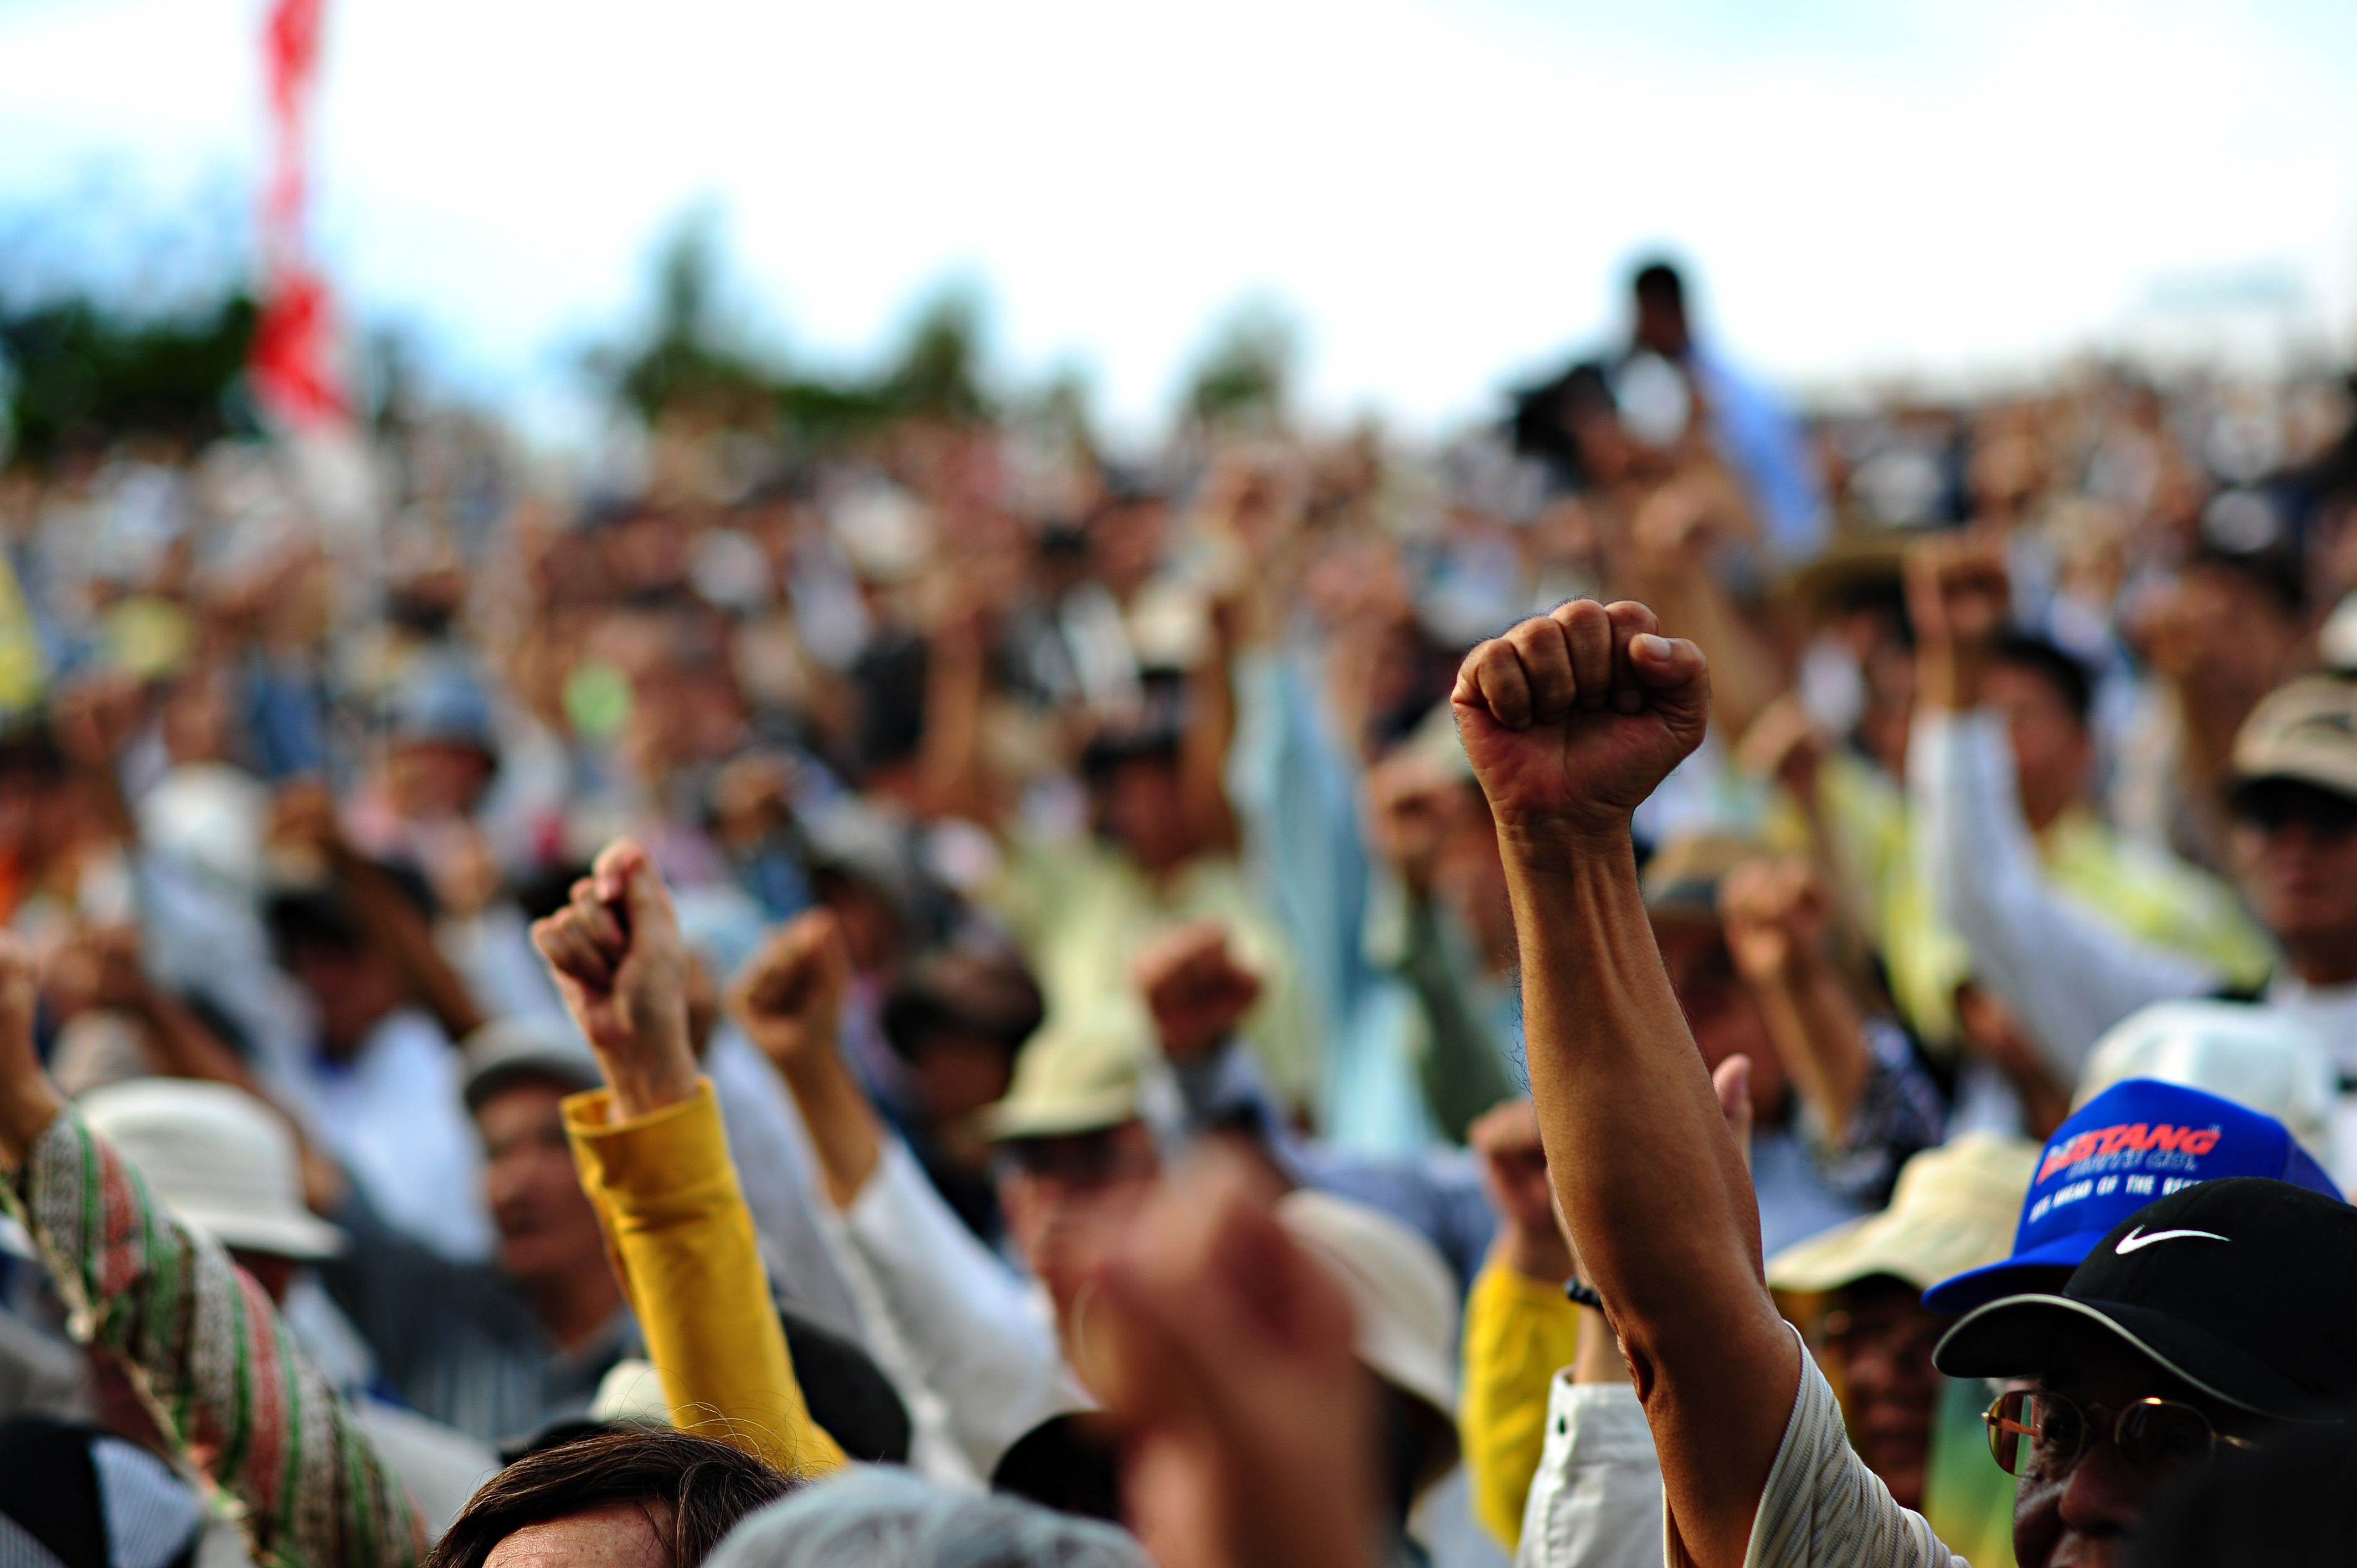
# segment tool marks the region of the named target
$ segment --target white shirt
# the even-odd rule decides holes
[[[1663,1483],[1655,1444],[1633,1386],[1624,1382],[1575,1384],[1568,1369],[1556,1373],[1551,1387],[1543,1457],[1526,1499],[1515,1568],[1657,1568],[1662,1561]]]
[[[1813,1358],[1803,1348],[1793,1409],[1757,1511],[1744,1568],[1971,1568],[1965,1560],[1948,1551],[1920,1515],[1899,1505],[1851,1447],[1835,1394]],[[1664,1561],[1674,1566],[1689,1562],[1666,1505],[1663,1512]]]
[[[315,1055],[296,1067],[295,1086],[330,1148],[383,1219],[454,1260],[480,1261],[490,1251],[492,1232],[482,1188],[483,1163],[479,1136],[461,1098],[463,1067],[458,1054],[429,1015],[406,1006],[389,1014],[371,1029],[349,1064]]]

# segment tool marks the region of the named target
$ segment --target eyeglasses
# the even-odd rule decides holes
[[[2083,1405],[2061,1394],[2028,1389],[2003,1393],[1985,1413],[1993,1457],[2005,1473],[2018,1477],[2052,1477],[2067,1471],[2081,1459],[2107,1415],[2112,1444],[2132,1468],[2157,1471],[2212,1459],[2220,1446],[2250,1451],[2259,1446],[2245,1439],[2219,1433],[2202,1410],[2189,1403],[2154,1397],[2133,1401],[2114,1413],[2096,1404]]]
[[[2267,779],[2247,787],[2239,794],[2233,808],[2237,820],[2268,835],[2295,824],[2303,824],[2321,837],[2337,838],[2357,830],[2357,799],[2293,779]]]

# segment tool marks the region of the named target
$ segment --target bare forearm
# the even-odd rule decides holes
[[[837,1210],[849,1210],[872,1177],[882,1157],[881,1129],[874,1108],[838,1055],[830,1050],[818,1053],[818,1059],[797,1064],[783,1075],[799,1108],[826,1179],[829,1199]]]
[[[436,944],[428,922],[372,863],[346,851],[336,855],[336,869],[361,926],[398,967],[418,1002],[425,1007],[453,1041],[462,1040],[485,1022],[485,1015],[464,982]]]
[[[1862,1036],[1863,1019],[1833,974],[1817,961],[1796,962],[1776,980],[1752,987],[1778,1054],[1794,1086],[1835,1141],[1843,1137],[1870,1075],[1871,1064]]]
[[[1528,1061],[1553,1180],[1587,1275],[1602,1294],[1627,1348],[1663,1460],[1665,1485],[1687,1546],[1704,1564],[1741,1562],[1753,1512],[1789,1413],[1798,1373],[1797,1349],[1766,1294],[1753,1191],[1654,947],[1626,835],[1506,845],[1506,865],[1522,947]]]

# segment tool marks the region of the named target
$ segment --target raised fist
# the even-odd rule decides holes
[[[1729,952],[1743,978],[1756,984],[1781,983],[1798,963],[1820,953],[1832,912],[1831,896],[1823,879],[1807,861],[1796,858],[1762,858],[1735,867],[1723,881],[1717,901]]]
[[[1574,600],[1476,647],[1463,662],[1451,700],[1468,755],[1505,838],[1622,834],[1634,810],[1704,738],[1710,699],[1706,660],[1694,642],[1660,637],[1654,614],[1641,603]]]
[[[1177,1060],[1191,1059],[1210,1052],[1231,1036],[1262,994],[1261,978],[1232,957],[1225,927],[1214,919],[1187,924],[1155,939],[1141,949],[1133,969],[1134,981],[1147,1003],[1165,1054]]]
[[[2007,621],[2009,606],[2009,579],[2002,542],[1985,535],[1968,534],[1929,539],[1910,549],[1905,564],[1908,608],[1917,634],[1922,699],[1934,708],[1966,709],[1977,704],[1981,673],[1989,650]]]
[[[849,950],[837,918],[831,910],[813,908],[775,931],[750,962],[745,964],[727,995],[728,1009],[752,1041],[782,1073],[790,1073],[835,1050],[841,1010],[851,983],[853,968]]]
[[[597,1055],[622,1116],[636,1116],[693,1095],[697,1080],[687,1018],[687,956],[667,889],[645,848],[624,838],[599,854],[589,876],[575,883],[569,905],[533,926],[533,941],[554,974],[560,993]]]

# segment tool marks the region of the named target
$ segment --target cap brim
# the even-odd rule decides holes
[[[2015,1378],[2042,1374],[2051,1369],[2058,1341],[2072,1329],[2091,1326],[2101,1328],[2177,1380],[2227,1404],[2277,1419],[2303,1421],[2331,1419],[2332,1408],[2255,1359],[2200,1328],[2148,1308],[2043,1294],[2011,1296],[1993,1302],[1969,1314],[1943,1337],[1933,1352],[1934,1366],[1945,1376],[1963,1378]]]
[[[1006,1101],[984,1112],[984,1126],[988,1137],[996,1142],[1073,1136],[1109,1130],[1139,1119],[1137,1095],[1132,1090],[1125,1089],[1028,1104]]]
[[[1931,1311],[1959,1317],[1986,1305],[2007,1297],[2058,1291],[2106,1234],[2090,1231],[2063,1237],[2016,1254],[1996,1263],[1971,1270],[1938,1283],[1924,1293],[1923,1303]]]

